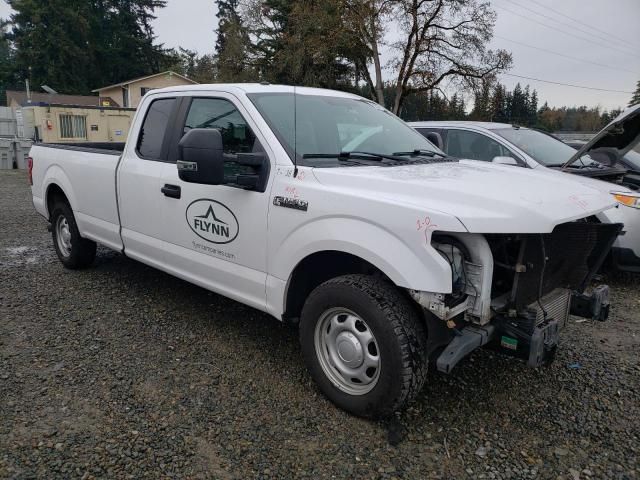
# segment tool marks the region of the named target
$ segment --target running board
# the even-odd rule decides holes
[[[450,373],[458,362],[472,351],[488,343],[493,337],[496,328],[492,325],[486,325],[482,327],[468,326],[462,329],[445,348],[437,359],[437,370],[443,373]]]

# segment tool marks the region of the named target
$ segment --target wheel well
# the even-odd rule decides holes
[[[324,251],[315,253],[303,259],[295,268],[291,276],[287,290],[286,297],[285,311],[283,315],[283,320],[291,320],[299,317],[306,298],[315,288],[329,279],[348,274],[358,274],[379,275],[390,282],[389,278],[380,270],[370,263],[354,255],[337,251]]]
[[[58,200],[61,200],[69,204],[69,202],[63,190],[56,184],[53,184],[48,187],[46,197],[47,212],[50,218],[55,202]]]

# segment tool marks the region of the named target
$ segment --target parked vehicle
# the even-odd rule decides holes
[[[627,155],[640,138],[640,105],[624,112],[578,152],[553,136],[537,130],[501,123],[456,121],[436,122],[414,122],[409,124],[451,156],[522,167],[537,170],[553,170],[576,174],[583,183],[610,195],[618,201],[617,208],[608,210],[597,215],[599,222],[624,223],[624,232],[616,241],[611,251],[611,262],[616,269],[640,273],[640,193],[635,185],[637,178],[619,165],[618,160]],[[597,162],[589,155],[593,154],[611,159],[608,166]]]
[[[625,155],[621,157],[615,165],[610,165],[611,161],[607,155],[590,152],[588,155],[602,165],[626,171],[623,178],[623,184],[634,191],[640,190],[640,152],[637,150],[629,150]],[[580,150],[586,145],[587,141],[575,140],[569,140],[564,142],[576,150]]]
[[[92,264],[98,243],[192,283],[252,306],[286,322],[298,322],[303,355],[314,380],[329,399],[348,411],[367,417],[388,416],[414,398],[424,384],[429,358],[445,373],[474,348],[490,344],[537,366],[551,359],[569,311],[591,318],[606,319],[609,306],[607,286],[599,286],[590,296],[583,293],[622,226],[594,221],[594,216],[615,205],[614,198],[569,177],[545,171],[515,171],[508,167],[449,158],[382,106],[354,95],[318,89],[249,84],[217,85],[178,87],[152,91],[142,99],[123,152],[78,146],[34,145],[30,167],[34,208],[50,222],[54,247],[63,266],[74,269]]]

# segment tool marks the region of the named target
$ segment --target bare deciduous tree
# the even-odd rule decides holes
[[[398,113],[406,96],[411,93],[439,89],[445,80],[456,82],[463,86],[475,86],[481,80],[507,69],[511,64],[511,55],[503,50],[493,51],[486,48],[492,36],[496,17],[488,2],[479,0],[347,0],[350,14],[347,24],[356,30],[363,44],[369,48],[369,59],[360,58],[356,61],[359,71],[371,88],[375,100],[384,105],[382,88],[383,67],[391,71],[394,94],[392,99],[392,112]],[[388,48],[392,54],[392,58],[385,67],[381,66],[380,55],[382,48]]]

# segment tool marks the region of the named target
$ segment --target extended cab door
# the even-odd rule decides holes
[[[179,102],[177,98],[162,97],[151,101],[140,124],[137,120],[132,132],[137,131],[137,136],[129,139],[118,170],[118,207],[120,218],[122,238],[127,256],[161,268],[164,260],[164,214],[162,208],[164,197],[163,192],[165,168],[169,166],[167,162],[171,123],[177,113]]]
[[[261,309],[265,308],[267,232],[270,181],[265,192],[251,191],[229,185],[206,185],[181,181],[174,162],[165,170],[164,183],[180,192],[178,198],[165,198],[163,209],[165,213],[163,238],[167,242],[166,261],[170,272],[184,279]],[[191,128],[206,128],[219,129],[222,135],[224,154],[231,154],[263,151],[262,145],[264,141],[242,104],[232,95],[221,92],[214,97],[183,97],[178,129],[180,137]],[[231,164],[224,168],[232,170],[243,167]],[[177,158],[177,147],[173,154]],[[236,170],[227,174],[240,173]]]

